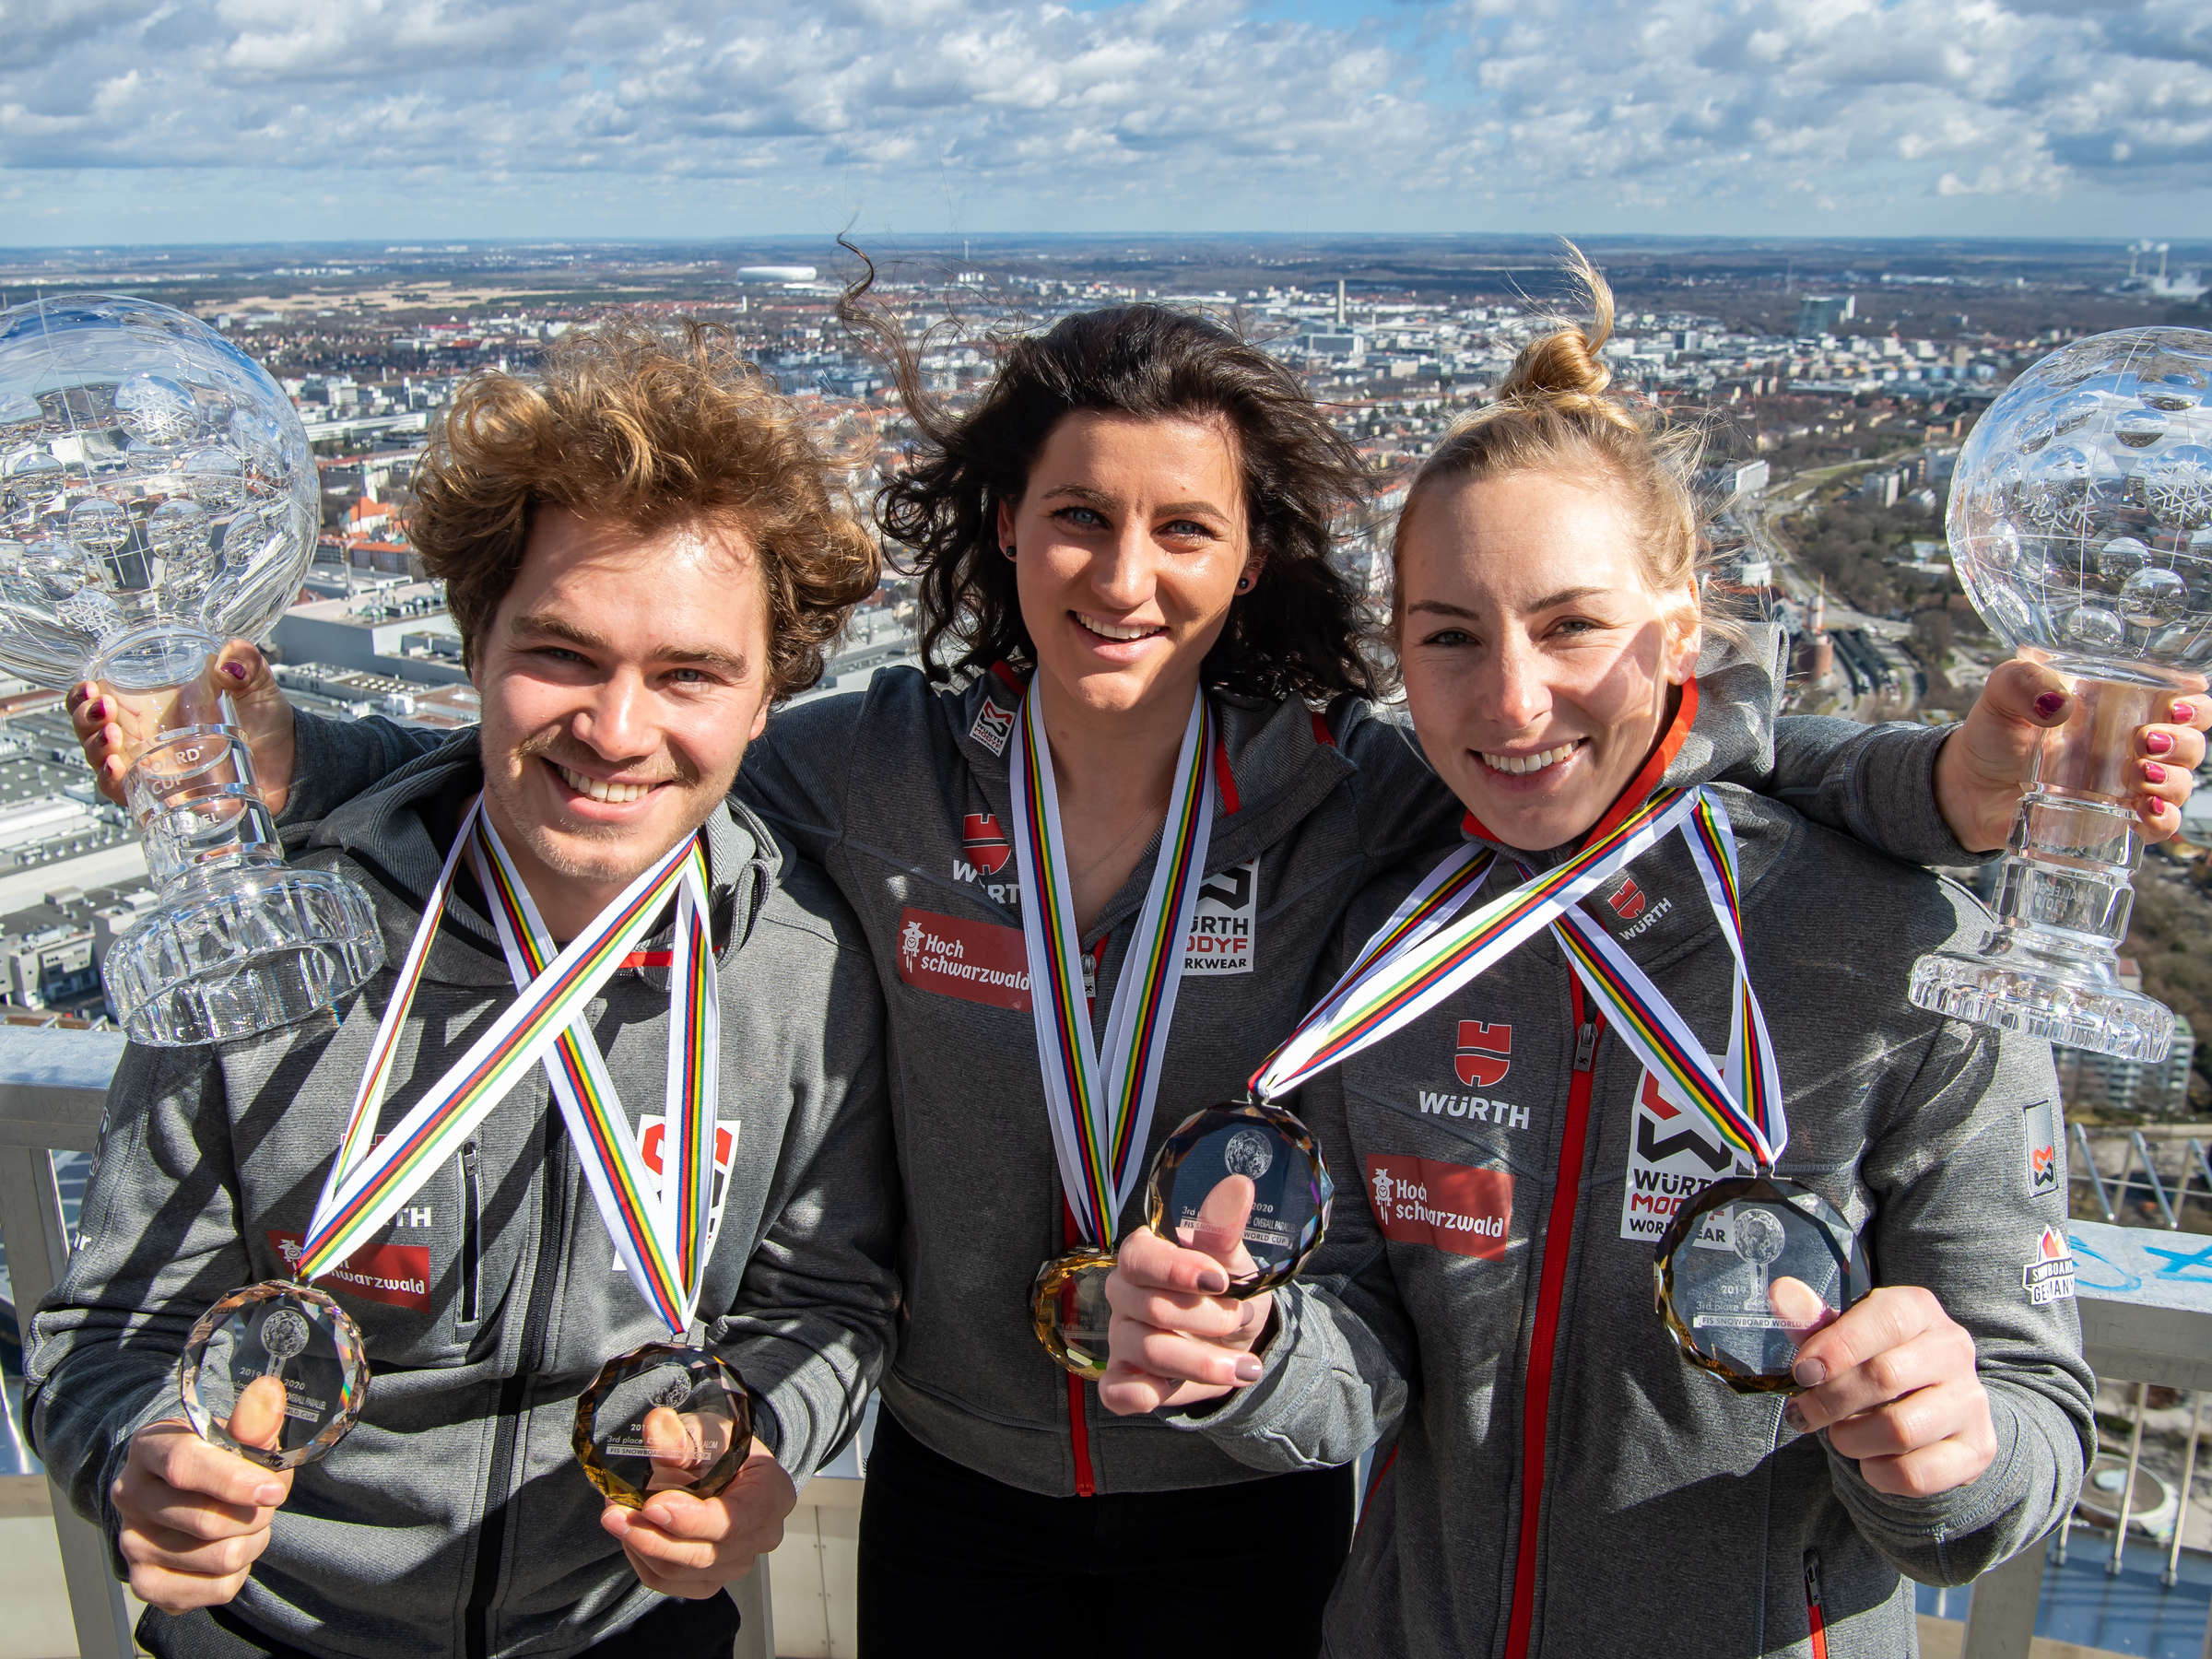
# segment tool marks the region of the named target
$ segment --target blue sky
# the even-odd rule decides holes
[[[2202,237],[2212,221],[2212,6],[2204,0],[1083,0],[1077,5],[965,0],[766,0],[744,8],[683,0],[0,0],[0,245],[445,237],[738,237],[770,234],[1036,231],[1519,231]]]

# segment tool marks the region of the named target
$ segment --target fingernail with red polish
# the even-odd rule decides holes
[[[2185,701],[2177,701],[2171,706],[2171,718],[2177,724],[2188,724],[2193,723],[2194,712],[2192,703]]]
[[[1235,1364],[1235,1374],[1240,1382],[1248,1383],[1257,1381],[1262,1374],[1263,1367],[1261,1360],[1249,1354],[1240,1356]]]
[[[2040,696],[2035,700],[2034,707],[2038,714],[2046,719],[2054,716],[2065,706],[2065,696],[2063,692],[2050,691]]]
[[[1817,1357],[1808,1356],[1798,1359],[1793,1369],[1794,1379],[1803,1387],[1810,1388],[1818,1386],[1827,1380],[1828,1371],[1824,1362]]]
[[[2166,753],[2173,747],[2171,735],[2161,731],[2151,731],[2145,735],[2145,746],[2152,755],[2161,755]]]
[[[2143,770],[2146,781],[2154,785],[2163,783],[2166,780],[2166,769],[2156,761],[2145,761]]]
[[[234,663],[229,663],[222,665],[222,673],[235,680],[242,682],[247,677],[247,671],[243,665]]]

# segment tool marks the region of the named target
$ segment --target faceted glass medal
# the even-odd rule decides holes
[[[1107,1368],[1110,1312],[1104,1287],[1116,1261],[1113,1253],[1086,1247],[1073,1250],[1048,1262],[1040,1269],[1032,1287],[1031,1313],[1037,1337],[1058,1364],[1076,1375],[1096,1381]]]
[[[208,1310],[191,1329],[179,1367],[179,1391],[185,1416],[195,1431],[211,1442],[271,1469],[290,1469],[325,1456],[355,1424],[365,1401],[370,1377],[362,1339],[353,1321],[328,1294],[305,1284],[273,1280],[235,1291]]]
[[[1158,1234],[1189,1247],[1219,1250],[1234,1239],[1218,1238],[1215,1218],[1232,1196],[1216,1192],[1230,1177],[1242,1177],[1253,1184],[1253,1200],[1241,1237],[1253,1266],[1233,1276],[1229,1295],[1247,1298],[1289,1280],[1318,1246],[1325,1230],[1335,1189],[1319,1147],[1300,1119],[1278,1107],[1248,1100],[1212,1106],[1189,1117],[1163,1145],[1152,1167],[1147,1197],[1147,1222]]]
[[[1741,1394],[1800,1392],[1791,1374],[1800,1340],[1829,1315],[1846,1311],[1872,1288],[1871,1270],[1858,1239],[1843,1217],[1817,1194],[1794,1182],[1756,1175],[1719,1182],[1679,1208],[1657,1249],[1654,1267],[1658,1310],[1686,1361],[1715,1373]]]
[[[703,1499],[716,1496],[730,1485],[749,1451],[752,1436],[749,1395],[734,1368],[702,1348],[670,1343],[651,1344],[606,1363],[578,1401],[572,1442],[575,1454],[594,1485],[612,1504],[636,1510],[654,1492],[681,1488]]]

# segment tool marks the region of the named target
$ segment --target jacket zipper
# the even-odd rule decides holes
[[[1817,1549],[1806,1549],[1805,1556],[1805,1583],[1807,1608],[1810,1653],[1812,1659],[1828,1659],[1828,1644],[1825,1629],[1824,1600],[1819,1557]]]
[[[461,1257],[460,1322],[472,1324],[479,1318],[480,1273],[480,1206],[479,1150],[476,1141],[464,1142],[461,1152],[463,1193]]]
[[[1546,1221],[1546,1244],[1524,1394],[1523,1489],[1517,1552],[1505,1659],[1525,1659],[1530,1644],[1537,1542],[1544,1487],[1549,1399],[1559,1330],[1559,1310],[1572,1241],[1594,1077],[1593,1059],[1604,1020],[1584,1005],[1579,980],[1570,979],[1570,1006],[1578,1032],[1554,1193]]]
[[[529,1296],[514,1372],[500,1383],[493,1444],[486,1473],[487,1504],[479,1527],[465,1622],[466,1659],[488,1659],[492,1648],[493,1606],[499,1593],[519,1439],[532,1380],[544,1367],[547,1331],[550,1322],[566,1225],[566,1168],[560,1116],[548,1100],[542,1102],[541,1223],[536,1259],[531,1264]]]

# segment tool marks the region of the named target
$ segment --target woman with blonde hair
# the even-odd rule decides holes
[[[1337,1169],[1341,1198],[1315,1271],[1269,1298],[1240,1302],[1203,1291],[1239,1264],[1138,1230],[1120,1249],[1105,1405],[1151,1413],[1259,1471],[1335,1465],[1392,1437],[1324,1627],[1329,1655],[1891,1654],[1913,1650],[1912,1579],[1960,1583],[2041,1535],[2068,1512],[2093,1441],[2090,1378],[2071,1300],[2039,1294],[2034,1265],[2065,1244],[2065,1180],[2037,1182],[2031,1160],[2056,1090],[2048,1045],[1920,1012],[1904,996],[1909,967],[1923,951],[1979,938],[1983,913],[1960,891],[1808,823],[1788,806],[1714,780],[1767,717],[1698,668],[1716,630],[1698,582],[1699,528],[1678,436],[1611,392],[1601,356],[1611,309],[1603,280],[1578,261],[1595,319],[1530,344],[1491,405],[1458,426],[1418,472],[1395,536],[1397,651],[1421,747],[1466,810],[1462,848],[1408,862],[1354,901],[1335,957],[1356,970],[1270,1065]],[[1475,1089],[1517,1110],[1474,1110]],[[1665,1309],[1653,1310],[1655,1239]]]

